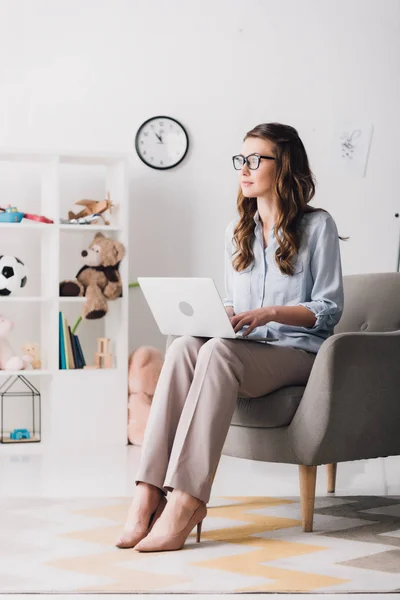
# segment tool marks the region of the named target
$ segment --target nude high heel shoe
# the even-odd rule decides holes
[[[136,531],[124,533],[122,535],[117,542],[116,545],[119,548],[132,548],[136,546],[142,539],[148,535],[157,520],[161,515],[167,503],[166,496],[162,494],[156,509],[152,514],[149,521],[149,525],[147,529],[137,532]]]
[[[192,515],[186,527],[176,534],[165,536],[147,535],[140,543],[135,546],[135,550],[142,552],[152,552],[178,550],[183,547],[187,538],[195,526],[197,526],[197,543],[200,543],[202,523],[207,514],[207,509],[205,504],[201,502]]]

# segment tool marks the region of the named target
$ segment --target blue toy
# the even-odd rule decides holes
[[[29,439],[32,437],[31,436],[30,432],[26,429],[22,428],[23,429],[14,429],[14,431],[10,433],[10,439],[17,440],[25,439]]]
[[[3,222],[20,222],[24,216],[24,213],[17,211],[19,210],[15,207],[10,205],[4,210],[5,211],[0,213],[0,221]]]
[[[33,214],[20,212],[15,206],[9,205],[6,208],[0,207],[0,222],[17,223],[21,222],[23,218],[40,222],[45,223],[54,223],[54,221],[44,216]]]

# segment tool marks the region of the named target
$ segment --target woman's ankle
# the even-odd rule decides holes
[[[156,486],[153,485],[146,482],[139,481],[138,483],[137,481],[137,487],[139,491],[139,493],[145,495],[149,497],[154,497],[159,496],[162,494],[162,490]]]
[[[172,497],[183,504],[189,507],[193,508],[204,502],[199,499],[187,493],[182,490],[176,489],[174,489],[172,493]]]

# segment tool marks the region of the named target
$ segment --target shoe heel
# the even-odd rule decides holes
[[[201,536],[202,522],[201,520],[197,525],[197,543],[200,543]]]

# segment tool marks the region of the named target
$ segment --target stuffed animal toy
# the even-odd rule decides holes
[[[39,345],[38,343],[25,343],[21,348],[23,355],[31,357],[32,361],[32,369],[41,369],[41,363]]]
[[[81,254],[84,260],[84,265],[77,274],[75,280],[67,280],[60,282],[59,296],[83,296],[87,298],[83,308],[82,316],[87,319],[100,319],[108,312],[108,300],[112,300],[122,296],[122,284],[119,269],[119,265],[125,254],[125,249],[122,243],[111,239],[98,232],[87,249],[83,250]]]
[[[141,446],[142,444],[152,400],[164,361],[163,357],[160,351],[150,346],[141,346],[130,354],[129,358],[128,377],[128,389],[129,393],[128,410],[128,439],[131,444]]]
[[[21,357],[16,355],[7,337],[15,325],[11,320],[0,314],[0,370],[17,370],[32,369],[32,359],[29,355],[24,355]]]

